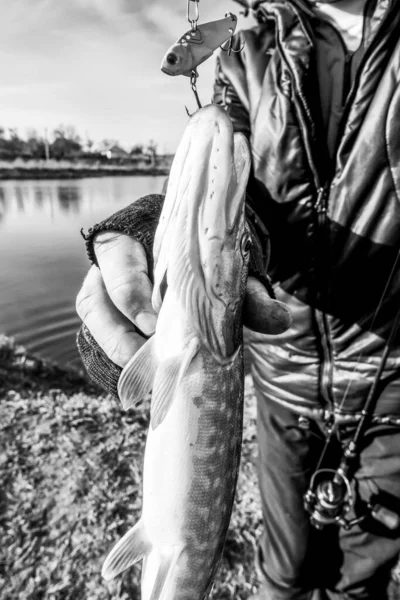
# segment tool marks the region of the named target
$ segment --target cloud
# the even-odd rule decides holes
[[[76,125],[81,132],[88,131],[95,140],[107,137],[119,138],[127,144],[154,139],[174,150],[187,119],[183,104],[195,106],[187,78],[170,78],[160,71],[161,60],[168,47],[189,27],[186,17],[186,0],[11,0],[0,0],[3,29],[0,41],[0,73],[1,125],[8,127],[53,127],[61,122]],[[222,17],[227,10],[234,10],[233,0],[200,0],[200,21],[206,21]],[[210,59],[200,69],[199,93],[203,101],[209,101],[215,60]]]

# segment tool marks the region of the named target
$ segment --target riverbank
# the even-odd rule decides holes
[[[0,335],[0,445],[0,475],[3,485],[0,495],[0,524],[2,543],[0,549],[0,593],[2,600],[21,598],[25,600],[108,600],[112,597],[126,600],[139,599],[140,568],[135,566],[114,582],[106,583],[100,576],[101,565],[111,546],[138,519],[141,508],[141,473],[146,432],[148,427],[148,403],[144,403],[125,414],[116,401],[88,382],[83,373],[65,370],[29,355],[8,338]],[[236,501],[222,561],[211,598],[215,600],[245,600],[258,586],[253,564],[257,537],[260,532],[261,516],[255,464],[256,456],[255,403],[251,380],[247,376],[243,449]]]
[[[114,167],[104,168],[100,167],[91,169],[79,168],[46,169],[44,168],[27,168],[29,169],[20,168],[0,169],[0,180],[42,180],[63,179],[67,180],[94,177],[121,176],[167,176],[169,173],[169,169],[162,168],[160,169],[150,169],[120,168]]]
[[[22,180],[80,179],[90,177],[121,176],[168,176],[173,157],[160,157],[160,160],[156,161],[154,165],[148,166],[130,163],[98,161],[70,160],[27,160],[17,159],[11,162],[10,161],[0,160],[0,180],[9,180],[13,179]]]

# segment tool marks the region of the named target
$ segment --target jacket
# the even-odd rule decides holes
[[[292,311],[294,325],[281,336],[250,335],[254,357],[253,376],[257,385],[267,397],[306,414],[348,420],[358,418],[375,377],[388,339],[392,335],[389,354],[379,383],[379,397],[375,412],[378,420],[400,423],[400,334],[391,330],[400,304],[400,53],[400,10],[396,0],[380,0],[368,9],[364,38],[365,49],[345,104],[336,156],[330,160],[321,125],[321,113],[318,98],[311,11],[299,0],[257,2],[256,10],[259,26],[239,34],[246,39],[243,53],[227,56],[223,53],[218,62],[214,101],[226,108],[232,118],[235,130],[244,132],[252,145],[253,171],[249,187],[249,202],[258,218],[269,231],[271,242],[269,272],[277,299],[286,303]]]

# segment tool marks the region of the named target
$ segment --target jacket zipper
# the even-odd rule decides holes
[[[313,177],[317,197],[315,202],[313,208],[317,217],[317,225],[316,240],[318,245],[320,245],[319,239],[325,228],[327,221],[327,198],[330,185],[330,181],[322,183],[313,159],[313,155],[309,139],[309,133],[305,116],[303,114],[303,109],[310,120],[313,127],[310,113],[307,109],[307,102],[300,88],[296,87],[297,94],[301,101],[301,105],[297,111],[300,127],[302,131],[309,164]],[[320,395],[329,407],[333,410],[333,400],[331,388],[332,352],[331,353],[330,333],[327,315],[322,311],[314,308],[314,317],[319,332],[320,344],[321,368],[319,382],[319,387]],[[279,47],[281,56],[288,68],[290,72],[292,72],[286,60],[285,55],[277,38],[277,47]],[[318,264],[318,277],[321,282],[321,268]],[[317,258],[321,253],[319,248],[315,250]]]
[[[320,389],[321,395],[328,404],[333,406],[332,383],[332,378],[331,371],[333,362],[332,357],[332,348],[328,321],[326,312],[315,309],[315,316],[320,335],[321,347],[322,353],[320,383]],[[362,57],[353,81],[351,79],[351,62],[353,54],[346,51],[345,58],[343,84],[343,98],[344,108],[338,133],[339,145],[342,138],[352,102],[355,96],[357,88],[356,82],[357,78],[376,43],[378,36],[383,27],[381,23],[376,32],[374,40]],[[324,185],[319,187],[316,202],[314,206],[317,216],[317,235],[322,237],[326,228],[329,190],[331,185],[331,180],[327,180]],[[319,274],[323,289],[327,289],[326,283],[321,278],[322,270],[319,265]],[[318,240],[318,245],[323,256],[323,244]],[[305,139],[309,133],[305,130]],[[339,33],[338,31],[338,36],[342,39]]]

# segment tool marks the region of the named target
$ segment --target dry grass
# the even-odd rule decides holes
[[[2,600],[74,600],[139,599],[140,567],[134,567],[111,583],[104,582],[100,575],[101,565],[112,544],[137,520],[141,507],[141,472],[146,431],[148,426],[148,406],[144,404],[125,414],[113,399],[102,394],[82,377],[70,375],[56,367],[24,359],[24,352],[3,337],[0,341],[0,471],[2,484],[0,495],[0,596]],[[255,467],[255,405],[250,380],[247,381],[245,429],[241,470],[235,507],[222,562],[212,595],[215,600],[243,600],[256,590],[257,580],[253,565],[255,545],[261,522]]]

